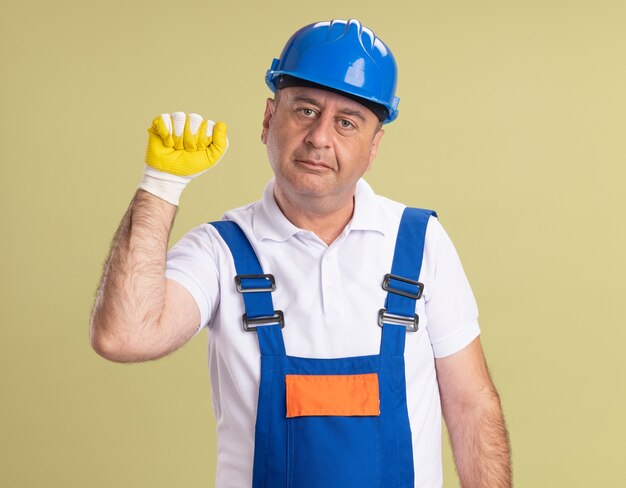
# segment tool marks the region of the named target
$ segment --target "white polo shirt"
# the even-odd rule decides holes
[[[273,295],[274,308],[284,311],[285,325],[283,333],[287,354],[300,357],[331,358],[379,354],[381,329],[377,324],[378,311],[384,306],[386,293],[381,286],[384,275],[390,272],[397,233],[404,205],[377,195],[363,179],[357,185],[353,218],[335,241],[328,246],[312,232],[298,228],[287,220],[273,199],[273,180],[268,183],[262,200],[226,213],[225,218],[238,224],[251,242],[264,271],[275,276],[277,288]],[[184,285],[196,300],[201,314],[201,326],[209,326],[208,356],[218,443],[216,488],[240,488],[251,486],[256,413],[260,372],[260,353],[256,334],[242,329],[243,299],[234,286],[235,267],[230,251],[213,226],[204,224],[187,233],[168,253],[166,277]],[[406,336],[405,356],[408,406],[413,445],[416,488],[438,488],[442,486],[441,445],[441,409],[433,358],[453,354],[468,345],[479,333],[476,303],[454,247],[437,218],[431,217],[427,231],[420,281],[425,284],[423,298],[418,301],[419,330]]]

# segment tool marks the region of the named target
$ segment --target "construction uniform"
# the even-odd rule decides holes
[[[201,326],[209,326],[209,364],[218,442],[216,487],[386,487],[441,487],[441,411],[433,358],[448,356],[468,345],[479,333],[476,304],[456,252],[436,216],[419,212],[407,220],[408,250],[398,266],[396,243],[405,206],[375,194],[363,179],[356,185],[354,217],[330,247],[309,231],[298,229],[282,215],[273,197],[273,181],[267,185],[263,200],[226,213],[225,220],[238,224],[205,224],[188,233],[168,254],[166,277],[180,282],[194,297],[201,312]],[[235,276],[272,273],[277,289],[270,295],[266,278],[245,278],[235,281]],[[424,292],[418,300],[395,292],[416,295],[418,276]],[[386,274],[407,278],[408,282],[391,277],[385,291],[381,285]],[[244,312],[249,320],[246,332],[242,323]],[[248,288],[263,290],[257,293],[240,293]],[[418,325],[416,331],[407,333],[406,326]],[[411,320],[395,320],[398,312]],[[249,252],[241,251],[249,241]],[[406,311],[413,305],[414,315]],[[412,315],[420,317],[416,325]]]

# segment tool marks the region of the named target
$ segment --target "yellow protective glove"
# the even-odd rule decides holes
[[[163,114],[155,118],[148,130],[149,136],[145,160],[144,176],[139,187],[177,206],[180,196],[186,185],[194,178],[200,175],[219,162],[227,149],[226,125],[222,122],[214,123],[196,114],[186,114],[182,112],[176,112],[171,115]]]

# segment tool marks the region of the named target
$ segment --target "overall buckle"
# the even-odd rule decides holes
[[[275,277],[271,274],[244,274],[235,276],[236,290],[241,293],[255,293],[272,292],[276,290]],[[284,328],[284,313],[280,310],[275,310],[273,315],[269,316],[263,316],[250,318],[246,312],[242,316],[243,329],[247,332],[256,331],[258,326],[279,325],[281,329]],[[256,286],[245,286],[244,280],[257,280]],[[258,283],[259,280],[264,280],[264,283]]]
[[[386,274],[383,281],[382,286],[383,289],[389,292],[410,298],[416,300],[420,299],[423,293],[424,285],[418,281],[391,274]],[[416,286],[417,288],[417,292],[413,293],[409,291],[399,289],[391,286],[391,281],[394,280]]]
[[[270,316],[265,316],[250,318],[248,316],[245,312],[242,317],[243,327],[244,331],[249,332],[257,330],[257,326],[280,325],[280,329],[284,328],[284,313],[280,310],[275,310],[274,315]]]
[[[394,314],[389,313],[386,309],[380,309],[378,316],[378,325],[383,328],[383,323],[394,325],[400,325],[406,327],[407,332],[414,332],[418,331],[419,318],[416,313],[413,317]]]
[[[243,293],[251,293],[268,292],[272,292],[276,290],[276,285],[274,276],[271,274],[245,274],[243,275],[236,275],[235,278],[236,288],[238,292]],[[267,286],[263,287],[244,287],[243,280],[265,280]]]

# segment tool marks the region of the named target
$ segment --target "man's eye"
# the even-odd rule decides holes
[[[302,114],[308,117],[309,117],[315,114],[315,111],[312,109],[308,108],[304,108],[302,109],[301,110]]]
[[[352,123],[350,121],[343,119],[342,118],[339,122],[340,126],[347,129],[352,128],[354,127]]]

